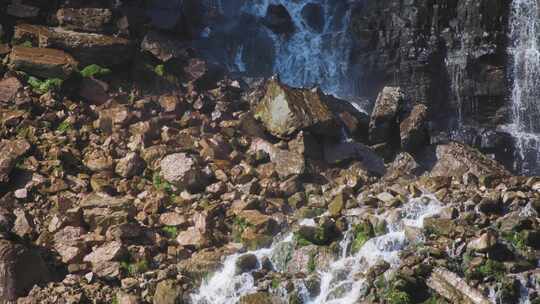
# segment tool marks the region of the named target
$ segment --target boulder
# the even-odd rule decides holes
[[[35,284],[47,283],[51,279],[49,271],[40,255],[35,251],[18,244],[5,240],[0,240],[0,304],[7,304],[16,303],[18,297],[26,295]]]
[[[475,304],[488,304],[492,303],[478,291],[467,284],[464,279],[460,278],[460,277],[444,268],[438,267],[433,270],[427,281],[427,285],[432,289],[452,303]]]
[[[264,25],[271,29],[274,33],[279,34],[290,34],[294,32],[294,23],[287,9],[284,5],[278,4],[270,4],[267,9],[266,14],[263,21]]]
[[[153,304],[174,304],[183,303],[183,290],[180,284],[172,280],[166,280],[158,283],[156,287],[155,293],[153,299]]]
[[[427,126],[428,112],[428,107],[422,104],[416,104],[412,109],[408,116],[400,123],[400,134],[401,146],[403,150],[410,151],[416,151],[424,145],[428,143],[428,138],[429,138]]]
[[[82,66],[87,66],[93,64],[109,67],[119,64],[127,63],[132,58],[133,52],[133,46],[128,39],[120,37],[105,35],[101,34],[77,32],[60,28],[51,28],[40,26],[25,24],[20,24],[15,27],[14,38],[16,42],[30,41],[41,48],[50,48],[63,50],[69,53],[79,61]]]
[[[374,144],[389,142],[397,132],[397,116],[400,106],[405,100],[405,96],[400,87],[386,87],[379,93],[370,119],[369,130],[369,139]]]
[[[438,145],[436,148],[436,161],[431,171],[431,176],[454,176],[460,178],[466,173],[470,173],[478,177],[490,175],[505,176],[511,176],[511,173],[500,164],[494,160],[487,157],[477,150],[469,146],[456,142],[452,142],[448,144]]]
[[[71,54],[84,66],[96,64],[108,67],[120,64],[125,64],[131,60],[133,53],[133,46],[128,39],[112,36],[90,33],[84,33],[71,31],[60,28],[50,28],[46,35],[40,36],[40,47],[47,47],[65,50]]]
[[[21,139],[17,140],[0,140],[0,183],[9,182],[9,176],[18,159],[30,149],[30,144],[26,140]]]
[[[174,153],[176,154],[171,154],[163,158],[160,163],[161,170],[161,174],[165,180],[182,189],[186,189],[190,191],[199,191],[204,189],[208,184],[208,179],[201,166],[200,162],[197,157],[190,156],[184,153]]]
[[[70,55],[60,50],[48,48],[33,48],[18,46],[14,46],[9,57],[9,64],[12,69],[16,70],[20,70],[37,77],[46,78],[54,78],[67,79],[74,71],[78,65],[77,61]]]
[[[100,8],[62,8],[57,11],[56,15],[59,25],[63,28],[70,30],[90,32],[104,32],[112,21],[112,12],[110,9]]]
[[[308,129],[314,133],[319,135],[340,136],[340,128],[335,117],[325,102],[326,96],[318,89],[309,90],[292,88],[281,83],[275,76],[267,81],[265,89],[265,94],[256,107],[254,114],[255,118],[261,121],[267,130],[276,137],[283,138],[288,138],[303,129]]]
[[[239,256],[235,263],[236,267],[235,273],[238,275],[256,269],[259,263],[258,258],[253,254],[246,254]]]

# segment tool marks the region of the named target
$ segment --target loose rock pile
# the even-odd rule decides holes
[[[283,261],[287,273],[279,273],[263,265],[259,270],[253,257],[245,254],[237,265],[238,273],[257,271],[257,292],[243,297],[239,303],[282,303],[274,285],[290,288],[297,277],[312,277],[311,294],[317,294],[317,271],[326,268],[338,255],[338,244],[348,229],[355,226],[352,250],[357,250],[369,239],[385,233],[387,222],[374,215],[391,212],[422,192],[431,193],[445,205],[441,213],[425,220],[424,229],[407,229],[407,238],[424,240],[401,253],[401,264],[396,270],[381,262],[365,272],[371,286],[364,303],[485,303],[493,290],[502,303],[517,303],[525,290],[532,301],[539,301],[537,284],[540,241],[540,178],[513,176],[508,170],[471,147],[453,142],[429,147],[426,107],[412,102],[396,87],[382,89],[370,118],[317,89],[290,88],[275,77],[264,81],[260,86],[227,76],[210,62],[194,55],[187,43],[153,29],[141,35],[128,16],[119,17],[115,8],[81,8],[68,1],[55,11],[14,1],[5,12],[19,21],[5,45],[4,76],[0,85],[0,303],[187,303],[204,279],[220,268],[225,256],[270,246],[278,234],[292,231],[296,237],[289,260]],[[289,30],[286,16],[275,16],[271,24],[281,31]],[[43,14],[56,16],[55,24],[43,24]],[[291,289],[289,303],[302,303]],[[313,219],[314,225],[299,225],[303,219]]]

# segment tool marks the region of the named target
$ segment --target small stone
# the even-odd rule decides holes
[[[239,275],[243,273],[248,272],[257,268],[259,262],[257,258],[254,254],[246,254],[239,257],[238,258],[236,262],[236,272],[235,270],[236,275]]]
[[[472,240],[468,243],[467,247],[469,250],[473,250],[478,252],[485,253],[487,252],[497,244],[497,236],[494,232],[490,231],[488,231],[479,237]]]

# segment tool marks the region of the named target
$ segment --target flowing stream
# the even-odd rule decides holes
[[[352,40],[349,34],[348,27],[350,19],[350,12],[347,1],[325,0],[253,0],[245,3],[242,9],[243,11],[259,18],[264,18],[269,5],[283,5],[291,16],[295,29],[292,35],[275,34],[271,30],[266,29],[273,42],[275,50],[275,59],[273,65],[274,72],[280,75],[281,80],[292,86],[301,87],[310,87],[318,84],[326,92],[337,96],[346,97],[354,95],[354,83],[351,71],[350,59]],[[321,10],[322,24],[321,29],[313,28],[306,20],[304,16],[305,10],[307,5],[315,6]],[[236,61],[236,66],[240,71],[245,70],[245,64],[242,60],[244,47],[240,46],[237,50]]]
[[[411,198],[402,208],[398,209],[399,216],[393,221],[388,223],[387,233],[369,240],[355,254],[351,254],[349,246],[352,238],[352,231],[347,231],[344,238],[339,244],[341,248],[341,254],[332,262],[326,271],[319,270],[318,274],[320,278],[320,293],[316,296],[311,296],[301,282],[295,285],[305,304],[350,304],[357,303],[365,294],[367,285],[362,276],[370,267],[384,260],[394,268],[400,264],[399,254],[409,243],[405,235],[405,226],[422,228],[424,219],[439,213],[442,204],[433,196],[426,194],[417,198]],[[236,274],[236,262],[242,254],[235,254],[226,258],[222,269],[202,284],[197,293],[191,295],[191,299],[194,304],[230,304],[237,303],[241,296],[257,292],[256,280],[251,272]],[[282,240],[275,242],[272,247],[249,252],[257,257],[261,268],[262,260],[267,258],[273,263],[272,267],[276,271],[286,271],[276,261],[276,255],[284,245],[292,244],[294,237],[290,234]],[[283,289],[274,293],[281,298],[286,298],[287,294]],[[313,225],[315,222],[303,221],[300,225]],[[387,214],[381,214],[381,218],[393,218]]]
[[[507,126],[507,130],[512,134],[516,142],[517,157],[516,169],[526,174],[533,174],[538,173],[537,163],[540,159],[540,106],[539,102],[540,98],[540,52],[538,38],[540,30],[540,22],[538,14],[539,5],[537,0],[513,0],[509,23],[510,28],[509,35],[510,46],[509,51],[511,62],[510,77],[513,83],[511,94],[512,116],[512,124]]]

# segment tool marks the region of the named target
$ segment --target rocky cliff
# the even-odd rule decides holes
[[[510,11],[510,1],[362,1],[354,10],[351,27],[358,44],[352,60],[360,66],[360,91],[372,100],[384,85],[400,86],[414,100],[427,105],[431,122],[431,132],[435,137],[441,131],[446,133],[461,129],[461,134],[454,134],[462,140],[492,151],[497,150],[503,153],[496,155],[503,159],[512,153],[505,155],[503,151],[512,146],[502,138],[492,139],[492,131],[498,126],[509,122],[509,97],[507,45],[508,22]]]

